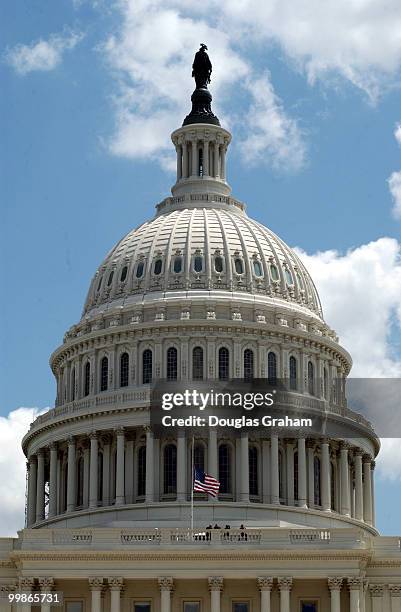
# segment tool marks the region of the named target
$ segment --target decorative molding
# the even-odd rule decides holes
[[[382,597],[384,593],[384,585],[378,584],[369,584],[369,588],[371,596],[372,597]]]
[[[32,577],[19,577],[19,590],[22,591],[31,591],[34,586],[36,580]]]
[[[388,587],[391,597],[401,597],[401,584],[389,584]]]

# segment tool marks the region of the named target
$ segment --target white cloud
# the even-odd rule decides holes
[[[393,207],[392,211],[395,218],[397,219],[401,219],[401,171],[393,172],[388,180],[389,189],[393,199]]]
[[[401,146],[401,125],[399,122],[396,126],[394,133],[395,138],[399,145]]]
[[[11,412],[5,417],[0,417],[0,446],[1,450],[0,459],[0,523],[2,536],[13,535],[24,526],[24,517],[26,482],[26,461],[21,446],[21,440],[29,428],[30,423],[38,416],[49,409],[27,408],[21,407]]]
[[[401,446],[399,438],[383,438],[381,441],[381,449],[377,459],[377,467],[378,475],[383,477],[385,479],[392,481],[401,481]]]
[[[48,40],[40,40],[30,45],[19,44],[7,51],[5,55],[6,62],[20,75],[25,75],[34,71],[50,71],[54,69],[61,63],[62,57],[65,51],[73,49],[84,36],[79,33],[71,33],[67,35],[51,35]]]

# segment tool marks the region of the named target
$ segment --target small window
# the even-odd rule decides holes
[[[127,276],[128,269],[127,266],[124,266],[121,272],[120,278],[120,282],[124,282],[126,280]]]
[[[286,280],[289,285],[291,285],[293,284],[293,280],[291,272],[287,269],[285,269],[285,274]]]
[[[193,373],[192,378],[195,380],[203,380],[204,370],[203,348],[198,346],[193,349],[192,360],[193,358]]]
[[[107,284],[108,288],[112,283],[113,278],[114,274],[114,271],[111,271],[109,275],[109,276]]]
[[[120,386],[123,387],[127,387],[129,383],[129,356],[127,352],[124,352],[120,357]]]
[[[314,601],[301,601],[301,612],[318,612],[318,603],[315,599]]]
[[[102,284],[103,276],[100,276],[97,288],[97,291],[101,291],[100,290]]]
[[[200,612],[201,608],[200,606],[200,602],[184,602],[183,607],[183,612]]]
[[[156,275],[160,275],[162,271],[162,261],[161,259],[157,259],[154,264],[154,274]]]
[[[144,262],[139,262],[136,269],[136,278],[140,278],[143,276],[144,270]]]
[[[180,256],[176,257],[175,257],[173,269],[175,273],[180,273],[182,270],[182,257]]]
[[[201,256],[196,256],[194,259],[194,268],[195,272],[202,272],[203,268],[203,257]]]
[[[107,391],[108,387],[108,359],[105,355],[101,360],[100,382],[100,392]]]
[[[223,260],[221,256],[216,256],[214,260],[214,263],[215,271],[219,273],[223,272]]]
[[[235,261],[235,270],[237,274],[243,274],[243,263],[242,259],[238,258],[236,258]]]
[[[253,264],[255,276],[259,277],[263,276],[263,271],[262,266],[260,261],[254,259]]]
[[[233,603],[232,612],[250,612],[250,607],[249,602],[235,602]]]
[[[279,279],[279,274],[277,268],[273,263],[270,267],[271,276],[273,281],[278,281]]]
[[[151,383],[153,366],[152,352],[149,348],[143,351],[142,360],[142,378],[143,384],[147,384]]]
[[[65,602],[65,608],[66,612],[83,612],[83,602],[81,601],[71,601],[69,602]]]
[[[134,612],[151,612],[151,603],[149,602],[135,602],[134,605]]]

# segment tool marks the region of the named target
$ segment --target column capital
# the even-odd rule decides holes
[[[328,580],[328,587],[330,591],[340,591],[342,587],[343,581],[343,577],[329,577]]]
[[[374,461],[372,458],[371,463],[371,470],[373,471],[375,469],[376,465],[375,459]]]
[[[42,592],[51,592],[54,586],[54,578],[52,577],[42,577],[38,578],[39,585]]]
[[[90,591],[100,591],[103,589],[104,583],[104,578],[102,577],[89,577],[88,579]]]
[[[116,435],[117,436],[121,436],[125,435],[125,431],[124,427],[118,426],[120,427],[115,428],[114,431]]]
[[[58,446],[57,442],[53,441],[54,442],[50,442],[47,446],[47,449],[50,451],[56,451],[58,450]]]
[[[316,441],[313,439],[310,438],[306,440],[306,448],[314,450],[316,445]]]
[[[264,577],[258,577],[257,580],[257,584],[260,591],[271,591],[273,587],[273,578],[271,577],[266,577],[262,576]]]
[[[68,435],[66,439],[69,446],[74,445],[76,444],[76,440],[74,435],[70,434],[71,435]]]
[[[97,440],[99,437],[99,435],[97,431],[96,430],[92,430],[89,434],[89,439],[92,440]]]
[[[112,591],[120,591],[123,589],[124,585],[124,579],[121,577],[108,577],[107,580],[109,588]]]
[[[20,577],[19,580],[19,590],[23,591],[27,591],[32,589],[36,580],[32,577]]]
[[[45,451],[44,453],[45,449],[44,448],[40,448],[38,449],[36,454],[38,458],[40,458],[44,457]]]
[[[401,597],[401,584],[389,584],[388,587],[391,597]]]
[[[372,458],[370,454],[366,453],[364,454],[363,455],[363,463],[370,463],[372,462]]]
[[[330,445],[330,439],[327,437],[323,437],[319,439],[319,441],[321,445],[326,444]]]
[[[360,447],[356,447],[354,450],[354,456],[355,458],[360,457],[362,457],[364,453],[362,449]]]
[[[172,577],[163,576],[158,578],[158,582],[159,586],[161,592],[166,591],[170,592],[173,590],[174,586],[174,581]]]
[[[372,597],[382,597],[384,593],[384,585],[380,584],[369,584],[369,588],[371,596]]]
[[[349,442],[345,441],[341,441],[340,444],[339,449],[340,447],[340,452],[344,451],[348,451],[351,450],[351,445]]]
[[[12,593],[16,591],[17,587],[16,585],[7,585],[4,584],[0,585],[0,593],[5,594],[7,594]]]
[[[349,577],[347,578],[347,582],[349,590],[358,590],[363,586],[364,580],[362,577],[354,576],[353,577]]]
[[[278,586],[280,591],[286,591],[284,590],[290,591],[292,587],[293,582],[293,578],[291,577],[278,577]]]
[[[101,441],[103,445],[109,445],[111,442],[111,435],[108,433],[102,433],[101,437]]]
[[[211,577],[208,577],[208,582],[209,590],[212,591],[217,591],[221,592],[223,589],[224,584],[224,580],[223,577],[219,576],[215,576]]]

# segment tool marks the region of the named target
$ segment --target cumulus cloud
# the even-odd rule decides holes
[[[387,480],[393,481],[401,481],[401,446],[399,438],[385,438],[381,440],[381,449],[377,459],[377,467],[378,475]]]
[[[0,418],[0,446],[1,450],[0,459],[0,527],[2,536],[12,536],[24,526],[24,517],[26,482],[26,462],[21,446],[21,441],[33,420],[48,409],[29,408],[21,407]]]
[[[34,71],[49,71],[53,70],[60,64],[65,51],[73,49],[84,36],[80,33],[71,33],[67,35],[54,34],[47,40],[42,39],[29,45],[19,44],[7,51],[5,55],[5,60],[18,74],[22,76]]]

